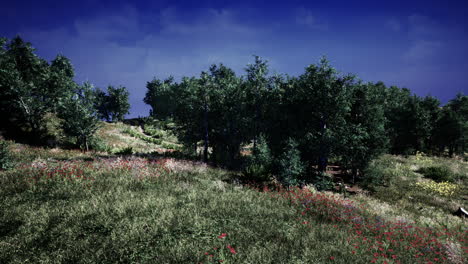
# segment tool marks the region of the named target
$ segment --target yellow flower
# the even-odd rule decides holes
[[[415,185],[426,191],[440,195],[449,197],[454,195],[458,190],[459,187],[455,184],[454,184],[447,182],[442,182],[438,183],[433,181],[427,181],[423,182],[419,182]]]

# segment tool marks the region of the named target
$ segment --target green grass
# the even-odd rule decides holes
[[[258,189],[237,183],[237,173],[209,167],[200,163],[170,159],[152,159],[150,155],[145,158],[132,156],[122,157],[108,156],[98,153],[69,150],[34,148],[25,145],[15,144],[11,147],[16,165],[14,169],[0,172],[0,263],[217,263],[221,260],[225,263],[368,263],[374,260],[379,263],[427,263],[428,259],[436,263],[463,263],[467,256],[466,220],[448,215],[447,203],[464,202],[453,198],[439,197],[440,201],[434,202],[430,195],[411,187],[413,183],[425,179],[416,171],[423,167],[444,164],[460,175],[466,172],[466,164],[451,160],[416,157],[407,158],[387,156],[374,169],[395,178],[371,196],[354,196],[350,201],[337,194],[314,192],[313,188],[301,190],[297,189],[286,190]],[[137,139],[130,139],[123,145],[138,149],[145,145]],[[121,134],[105,135],[106,144],[112,145]],[[115,132],[118,125],[112,124],[105,129]]]
[[[89,187],[84,186],[83,181],[55,179],[43,182],[28,183],[24,177],[39,173],[33,170],[17,170],[2,174],[2,186],[10,186],[0,191],[2,212],[0,216],[0,263],[72,263],[126,263],[130,262],[163,263],[197,263],[207,258],[203,253],[215,247],[223,247],[226,261],[247,263],[286,262],[295,259],[307,262],[324,261],[331,254],[342,256],[341,252],[328,251],[330,246],[342,240],[340,234],[327,231],[327,223],[319,223],[325,227],[308,233],[297,221],[297,211],[286,201],[267,199],[259,192],[223,182],[230,176],[225,172],[211,168],[201,173],[181,172],[165,174],[158,177],[147,176],[140,179],[134,176],[140,171],[129,171],[117,168],[105,170],[84,169],[83,175],[94,179]],[[227,244],[233,245],[238,253],[234,255],[226,250]],[[91,162],[97,166],[104,166],[109,160]],[[216,237],[222,233],[228,233],[227,238],[222,240]],[[79,168],[86,167],[78,161]],[[326,242],[317,245],[318,240]],[[46,166],[53,167],[53,163]]]

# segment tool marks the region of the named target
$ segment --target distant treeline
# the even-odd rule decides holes
[[[253,64],[247,64],[245,76],[237,76],[233,70],[221,64],[212,66],[198,77],[183,77],[179,83],[171,77],[164,80],[155,79],[147,83],[147,91],[144,101],[152,107],[150,115],[158,119],[172,119],[177,125],[178,137],[189,153],[196,153],[198,143],[203,143],[203,159],[228,167],[243,168],[247,173],[283,175],[283,178],[295,178],[315,172],[323,172],[330,161],[358,175],[374,157],[383,153],[402,154],[413,154],[419,151],[434,155],[444,155],[465,154],[468,138],[468,96],[459,94],[442,108],[438,99],[428,96],[423,98],[413,94],[407,88],[387,87],[381,82],[373,83],[360,81],[356,76],[339,74],[324,57],[315,65],[309,65],[303,74],[297,77],[285,75],[270,75],[267,62],[256,56]],[[87,81],[81,85],[74,82],[74,70],[70,60],[61,54],[49,63],[36,55],[30,43],[23,41],[19,36],[10,40],[0,37],[0,131],[5,136],[16,139],[27,139],[32,143],[43,144],[62,140],[63,135],[76,146],[87,148],[93,143],[93,136],[98,127],[98,120],[121,121],[130,109],[127,88],[109,86],[106,92],[94,88]],[[241,154],[242,149],[250,145],[253,153],[247,161]]]
[[[231,167],[237,167],[241,159],[241,148],[250,143],[253,147],[253,159],[264,160],[265,165],[277,175],[303,174],[309,170],[324,171],[330,160],[356,175],[365,168],[369,161],[381,153],[404,154],[413,154],[418,151],[436,155],[462,154],[466,151],[468,136],[468,96],[459,94],[442,108],[438,99],[433,97],[419,97],[406,88],[387,87],[381,82],[373,83],[360,81],[356,76],[339,74],[324,57],[317,65],[309,65],[301,76],[269,75],[268,62],[256,56],[255,62],[245,67],[245,76],[237,76],[233,70],[221,64],[212,66],[198,77],[183,77],[179,83],[171,77],[164,80],[155,79],[147,83],[147,91],[144,102],[152,107],[151,115],[158,119],[172,118],[178,125],[179,137],[189,150],[195,151],[198,142],[204,142],[203,159]]]
[[[0,131],[7,137],[36,144],[49,144],[55,145],[67,142],[87,149],[93,142],[93,136],[98,127],[98,119],[105,119],[109,121],[123,120],[124,115],[128,113],[130,106],[128,102],[129,93],[125,87],[108,86],[107,93],[99,89],[94,89],[90,83],[86,82],[80,85],[74,82],[74,69],[69,59],[62,55],[58,55],[49,63],[36,55],[33,46],[18,36],[10,40],[0,37]]]

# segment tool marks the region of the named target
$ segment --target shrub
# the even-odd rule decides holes
[[[430,182],[420,182],[416,183],[416,186],[430,193],[434,193],[439,195],[444,196],[450,197],[455,195],[459,189],[458,185],[452,183],[446,182],[442,182],[438,183],[433,181],[428,181]]]
[[[279,166],[278,171],[279,179],[281,183],[287,186],[294,186],[299,184],[299,178],[304,172],[305,167],[301,160],[299,150],[297,149],[298,145],[294,140],[290,138],[287,142],[284,152],[281,155],[279,159],[278,166]]]
[[[10,144],[5,141],[0,141],[0,169],[3,170],[9,169],[13,167],[13,158],[10,152],[9,147]]]
[[[243,170],[243,174],[248,178],[252,180],[265,181],[269,180],[270,174],[271,173],[272,159],[271,153],[265,138],[262,134],[258,140],[256,147],[253,151],[252,155],[247,160],[246,165]]]
[[[436,182],[454,182],[455,180],[455,176],[454,174],[448,167],[444,166],[433,166],[431,167],[421,168],[418,172],[422,173],[425,177],[433,180]]]
[[[313,184],[318,191],[325,191],[333,189],[334,185],[334,184],[330,175],[324,172],[319,172],[315,177]]]
[[[177,150],[182,150],[181,147],[178,146],[178,145],[170,143],[169,143],[164,142],[160,143],[161,147],[166,149]]]
[[[102,139],[97,137],[92,137],[90,141],[90,149],[101,152],[110,152],[111,150],[111,149]]]
[[[121,149],[116,150],[114,153],[114,154],[119,155],[132,155],[133,153],[133,148],[129,146],[127,147],[125,147]]]
[[[122,132],[126,133],[134,137],[144,141],[150,143],[158,145],[162,143],[162,140],[158,138],[154,138],[152,137],[146,136],[138,132],[131,128],[127,127],[122,131]]]
[[[366,169],[364,171],[362,181],[362,185],[366,188],[370,190],[375,191],[377,186],[383,186],[388,187],[394,184],[398,177],[402,177],[411,178],[414,174],[407,165],[402,164],[398,159],[398,158],[387,155],[383,156],[370,162]]]
[[[143,128],[143,130],[145,134],[154,138],[163,138],[165,135],[164,131],[161,130],[151,125],[147,124],[145,124]]]

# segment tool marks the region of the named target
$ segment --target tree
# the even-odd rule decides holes
[[[262,132],[261,130],[263,118],[263,112],[265,103],[264,100],[264,95],[266,91],[268,84],[268,66],[267,61],[263,60],[259,56],[255,56],[255,64],[250,64],[246,67],[247,77],[247,97],[252,127],[253,146],[256,147],[256,140],[258,135]]]
[[[155,78],[150,82],[147,82],[147,91],[145,95],[144,102],[152,107],[151,108],[150,115],[156,118],[164,119],[172,116],[175,110],[176,106],[174,101],[173,90],[175,84],[174,79],[172,76],[162,81]]]
[[[300,152],[298,149],[298,145],[294,139],[290,138],[287,141],[286,146],[283,153],[280,155],[278,163],[279,163],[279,173],[278,171],[279,178],[282,183],[287,186],[293,186],[299,184],[299,179],[305,171],[305,167],[301,159]]]
[[[435,141],[436,125],[441,113],[440,102],[437,98],[429,96],[425,96],[420,103],[421,108],[424,112],[425,124],[424,138],[422,140],[422,144],[423,146],[422,151],[429,153],[433,153],[437,151]]]
[[[105,91],[102,90],[98,88],[97,87],[94,91],[94,106],[97,112],[98,117],[99,119],[103,119],[109,122],[111,119],[110,115],[109,98]]]
[[[42,125],[42,118],[49,109],[50,103],[53,97],[46,85],[49,75],[49,70],[48,63],[34,54],[34,50],[30,43],[24,41],[18,36],[6,44],[6,49],[2,48],[2,55],[0,71],[0,89],[1,93],[0,98],[0,109],[6,116],[4,121],[18,130],[25,130],[35,135],[33,139],[37,140],[41,138],[36,135],[41,135]]]
[[[73,81],[74,75],[74,68],[69,59],[62,55],[57,55],[55,59],[51,63],[49,76],[46,82],[45,87],[49,100],[47,101],[48,105],[48,109],[52,112],[56,113],[65,99],[75,90],[77,84]]]
[[[462,154],[466,151],[468,144],[468,97],[461,94],[458,94],[455,98],[450,101],[445,107],[444,105],[441,116],[436,125],[435,132],[435,142],[439,147],[441,153],[446,147],[449,152],[449,157],[456,153]]]
[[[125,87],[121,86],[116,88],[112,86],[108,86],[107,90],[107,94],[103,91],[97,88],[94,92],[95,101],[94,104],[96,109],[98,113],[99,118],[114,122],[117,121],[123,121],[125,116],[125,115],[129,113],[130,105],[128,101],[129,99],[129,93]]]
[[[340,161],[343,167],[347,169],[351,169],[351,173],[354,181],[356,176],[365,169],[370,161],[386,151],[388,140],[385,130],[385,119],[383,106],[385,99],[383,95],[386,88],[380,83],[375,84],[369,83],[365,84],[358,82],[353,87],[350,98],[351,102],[351,107],[346,116],[346,128],[343,132],[343,140],[339,151]]]
[[[76,91],[66,99],[62,107],[59,112],[59,117],[63,119],[62,127],[66,135],[75,139],[78,146],[83,149],[89,150],[89,143],[99,126],[99,122],[96,111],[94,107],[94,96],[92,84],[86,82],[82,85],[77,87]]]
[[[120,86],[116,88],[112,86],[108,86],[107,91],[109,100],[108,105],[109,109],[110,117],[113,122],[118,121],[123,121],[126,114],[128,114],[130,109],[129,98],[129,93],[125,86]]]
[[[350,101],[349,96],[354,77],[350,75],[344,76],[339,76],[337,71],[331,67],[327,59],[323,57],[318,65],[311,65],[306,68],[306,72],[300,76],[297,88],[297,92],[295,104],[299,107],[301,118],[297,120],[302,127],[301,144],[304,157],[308,160],[316,160],[318,171],[325,172],[329,157],[337,154],[337,150],[342,142],[343,131],[345,131],[346,125],[345,116],[350,107]]]
[[[248,133],[249,132],[246,120],[246,94],[241,80],[235,74],[233,70],[221,64],[211,66],[209,72],[210,87],[209,91],[210,95],[209,99],[210,137],[210,144],[213,149],[214,160],[219,163],[224,164],[231,168],[237,167],[240,163],[240,150],[241,144],[249,140]]]

